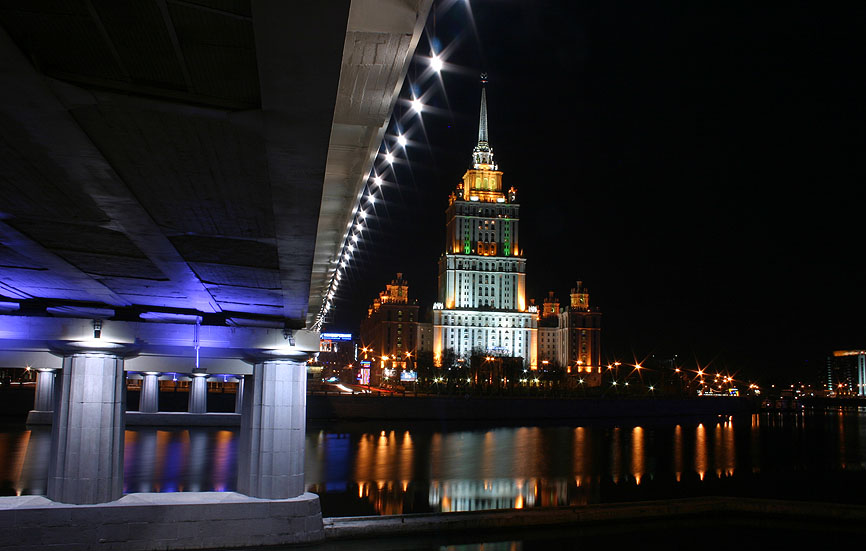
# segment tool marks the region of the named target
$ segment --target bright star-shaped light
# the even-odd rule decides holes
[[[374,204],[375,204],[376,200],[374,196],[370,196],[368,197],[368,201],[371,205]]]
[[[366,218],[367,214],[365,211],[362,210],[358,212],[359,216],[362,220]]]
[[[385,159],[388,163],[393,164],[395,159],[394,160],[394,156],[389,152],[385,154]]]
[[[402,147],[406,147],[408,141],[405,136],[401,134],[402,135],[398,135],[397,140],[398,144]]]
[[[418,113],[421,113],[423,109],[423,104],[420,99],[414,97],[411,103],[412,108]]]
[[[376,186],[381,186],[383,183],[383,181],[381,177],[377,175],[373,179],[374,184],[378,185]]]
[[[431,58],[430,61],[431,68],[437,73],[442,71],[443,65],[443,61],[439,55],[434,54]]]

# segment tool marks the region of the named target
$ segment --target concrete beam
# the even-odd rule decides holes
[[[310,328],[315,321],[337,262],[351,222],[377,155],[409,67],[410,62],[424,28],[433,0],[352,0],[343,47],[338,90],[332,128],[330,135],[311,279],[307,324]]]

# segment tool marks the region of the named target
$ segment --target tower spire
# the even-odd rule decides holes
[[[481,73],[481,100],[478,137],[478,142],[473,151],[474,168],[490,168],[497,169],[493,163],[493,151],[489,144],[488,132],[487,111],[486,93],[487,73]]]

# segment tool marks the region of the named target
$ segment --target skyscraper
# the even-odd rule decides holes
[[[439,364],[449,349],[458,357],[469,358],[472,354],[523,358],[526,368],[537,369],[536,331],[537,317],[534,306],[528,306],[525,295],[525,276],[526,260],[521,255],[518,238],[519,207],[514,186],[503,192],[502,175],[493,159],[493,150],[489,144],[486,96],[486,76],[482,74],[482,85],[478,142],[472,153],[473,164],[449,198],[449,205],[446,211],[446,251],[439,259],[438,299],[433,308],[433,336],[434,360]]]

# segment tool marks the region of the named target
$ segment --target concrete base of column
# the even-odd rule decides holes
[[[117,501],[99,505],[72,505],[55,503],[41,496],[0,497],[0,548],[16,550],[41,550],[57,546],[63,549],[133,551],[256,547],[308,543],[322,540],[324,534],[319,497],[309,492],[292,499],[280,500],[255,499],[234,492],[184,492],[180,493],[129,493]]]
[[[28,414],[26,421],[26,425],[50,425],[53,423],[53,419],[54,413],[51,411],[41,411],[31,410]]]
[[[124,384],[123,361],[115,356],[86,353],[66,357],[57,384],[47,491],[47,498],[57,502],[81,504],[106,503],[122,497],[124,418]]]

